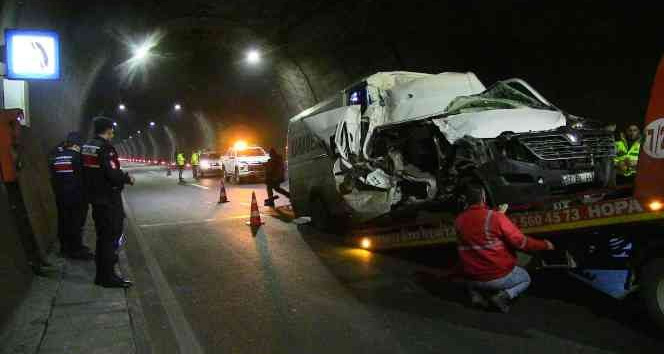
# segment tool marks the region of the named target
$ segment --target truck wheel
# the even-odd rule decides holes
[[[649,313],[655,322],[659,325],[661,329],[664,329],[664,258],[656,258],[649,261],[642,269],[640,284],[641,284],[641,288],[640,292],[643,299],[644,300]]]

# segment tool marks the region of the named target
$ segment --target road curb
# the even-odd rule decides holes
[[[152,350],[150,338],[141,302],[135,291],[127,289],[125,293],[132,331],[133,331],[135,348],[137,354],[148,354],[153,352]],[[125,251],[120,253],[120,266],[124,273],[131,279],[136,279],[130,265]]]

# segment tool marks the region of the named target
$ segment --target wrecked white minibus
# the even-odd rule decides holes
[[[373,75],[343,90],[330,99],[302,112],[290,120],[288,135],[289,178],[292,204],[297,215],[310,215],[315,226],[322,229],[345,226],[404,211],[452,209],[462,201],[464,187],[470,183],[478,183],[485,187],[491,203],[507,203],[524,208],[535,208],[551,198],[609,186],[614,183],[613,158],[614,154],[613,134],[593,126],[589,121],[567,114],[553,105],[522,80],[514,79],[498,82],[487,89],[473,73],[442,73],[437,75],[407,72],[382,72]]]

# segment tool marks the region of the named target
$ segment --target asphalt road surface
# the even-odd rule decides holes
[[[177,184],[176,172],[170,177],[159,167],[128,167],[137,180],[136,186],[126,188],[125,197],[129,216],[127,254],[133,278],[138,284],[129,292],[138,305],[135,320],[145,328],[143,340],[151,345],[156,353],[458,353],[578,353],[615,352],[662,353],[664,335],[654,329],[636,298],[618,302],[595,292],[562,274],[552,273],[534,274],[534,284],[526,295],[516,303],[509,315],[485,312],[469,307],[464,291],[459,285],[438,279],[428,270],[445,268],[454,262],[452,250],[443,247],[375,253],[346,247],[333,236],[322,234],[305,225],[299,225],[261,205],[266,195],[262,184],[226,185],[230,203],[218,204],[219,178],[191,179],[191,172],[186,172],[187,184]],[[247,225],[252,191],[256,192],[265,225],[254,235]],[[282,196],[277,205],[287,203]]]

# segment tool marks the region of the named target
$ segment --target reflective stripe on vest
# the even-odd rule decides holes
[[[82,158],[83,166],[89,168],[100,168],[99,162],[99,158],[98,154],[100,147],[93,145],[84,145],[81,149],[81,154]]]
[[[476,250],[480,250],[499,249],[503,247],[503,242],[496,238],[491,236],[490,232],[491,218],[492,220],[493,210],[488,210],[487,217],[485,220],[483,229],[484,235],[485,243],[481,245],[461,245],[460,241],[457,249],[460,251]]]

